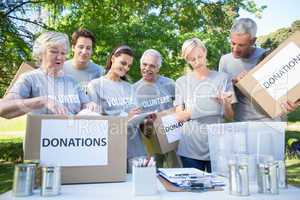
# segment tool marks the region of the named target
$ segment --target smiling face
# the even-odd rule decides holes
[[[148,54],[143,57],[143,59],[140,64],[141,76],[142,74],[143,79],[149,82],[153,82],[155,81],[157,76],[159,72],[159,67],[157,65],[157,58],[154,56]]]
[[[110,70],[111,72],[119,77],[124,77],[130,69],[131,66],[133,62],[133,57],[129,55],[123,53],[118,56],[113,55],[111,59],[112,63]]]
[[[92,55],[92,50],[93,46],[92,45],[93,43],[91,39],[86,37],[79,37],[75,45],[72,45],[72,50],[74,54],[73,61],[74,61],[77,68],[85,68],[90,59]]]
[[[205,67],[206,69],[206,51],[202,48],[198,46],[196,46],[189,52],[186,58],[186,61],[192,66],[193,70],[198,69]]]
[[[232,54],[234,58],[248,58],[251,54],[253,48],[251,47],[253,46],[255,42],[255,38],[251,38],[250,34],[244,34],[234,33],[234,31],[231,35],[230,40],[231,38],[231,48]]]
[[[53,45],[49,47],[46,48],[45,53],[44,51],[42,55],[41,68],[43,69],[49,74],[57,75],[62,69],[63,67],[63,65],[66,59],[67,50],[66,46],[61,44],[56,44],[58,45]]]

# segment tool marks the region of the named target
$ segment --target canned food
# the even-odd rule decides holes
[[[42,169],[42,179],[41,192],[41,196],[55,196],[60,194],[61,184],[61,168],[58,166],[43,166]]]
[[[258,164],[258,178],[257,176],[258,192],[260,193],[279,194],[278,183],[277,170],[278,172],[278,166],[276,162],[267,162],[269,163]]]
[[[249,194],[249,180],[248,163],[246,157],[243,157],[243,159],[238,158],[238,161],[234,161],[234,160],[229,161],[229,193],[233,195],[242,196],[248,196]]]
[[[287,188],[287,184],[286,173],[285,161],[283,161],[279,160],[281,161],[276,161],[278,166],[278,174],[277,172],[278,178],[278,184],[279,188]]]
[[[41,185],[41,168],[39,164],[40,164],[40,161],[38,160],[24,160],[24,163],[29,164],[34,164],[35,166],[35,179],[33,179],[33,185],[34,189],[38,189]]]
[[[15,165],[14,176],[13,184],[12,195],[16,197],[20,197],[29,196],[33,194],[34,181],[35,177],[35,164],[17,164],[19,165]]]

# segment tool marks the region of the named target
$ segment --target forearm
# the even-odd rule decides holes
[[[25,114],[35,109],[39,109],[45,106],[45,101],[43,97],[34,97],[36,98],[24,99],[4,99],[0,101],[0,116],[8,119],[20,116]]]
[[[225,103],[224,106],[224,112],[225,118],[229,120],[233,120],[234,116],[234,113],[233,108],[231,103]]]

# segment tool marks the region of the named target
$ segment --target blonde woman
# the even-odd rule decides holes
[[[234,115],[232,108],[233,98],[233,88],[231,82],[226,74],[211,70],[207,68],[206,63],[207,49],[200,39],[196,38],[193,38],[185,41],[182,47],[182,55],[185,60],[191,67],[192,71],[176,80],[175,103],[177,120],[180,122],[184,122],[183,129],[183,135],[180,141],[177,153],[180,157],[182,161],[183,167],[194,167],[209,172],[211,171],[209,154],[207,130],[206,129],[206,124],[216,123],[220,123],[224,121],[224,117],[232,119]]]

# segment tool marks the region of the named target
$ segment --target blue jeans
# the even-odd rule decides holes
[[[211,173],[211,163],[210,161],[202,160],[198,160],[186,157],[180,156],[182,163],[184,168],[196,168],[201,170],[204,171]]]

